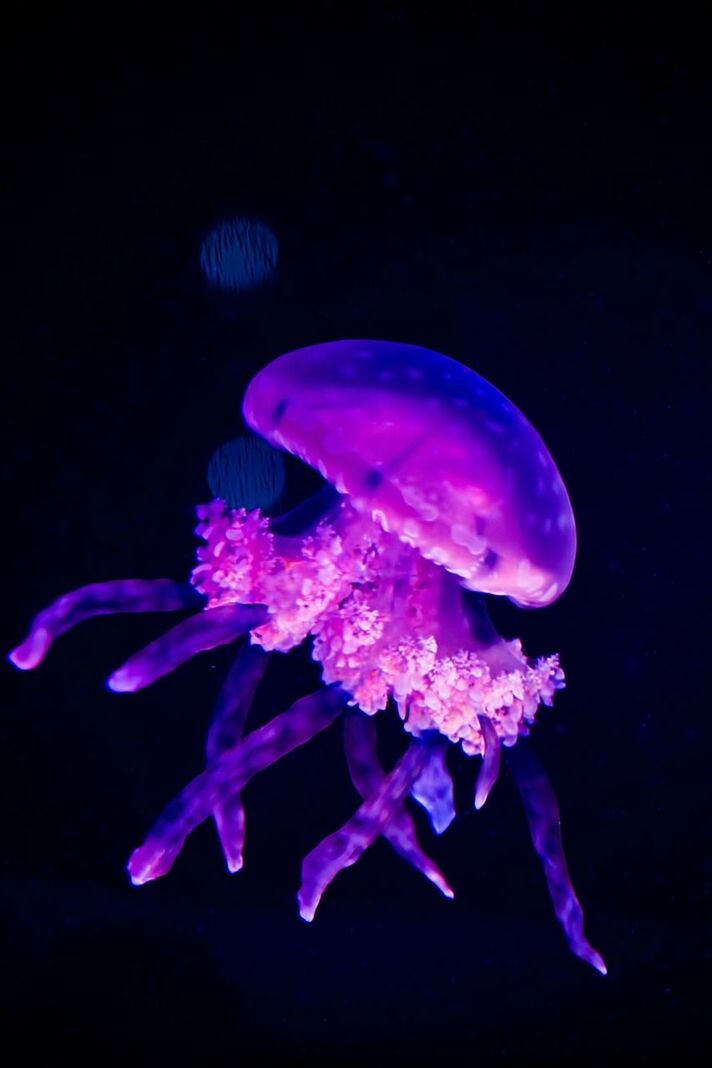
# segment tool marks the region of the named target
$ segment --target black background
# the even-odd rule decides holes
[[[709,986],[704,954],[708,683],[707,618],[708,373],[712,311],[709,157],[711,86],[704,32],[679,7],[657,18],[625,4],[626,20],[603,9],[453,6],[388,3],[371,8],[321,3],[155,19],[121,12],[51,21],[28,12],[3,35],[10,81],[3,128],[6,307],[3,315],[4,649],[18,642],[32,614],[66,589],[110,577],[186,576],[194,550],[192,505],[208,496],[205,473],[211,451],[240,429],[239,401],[252,374],[285,349],[341,337],[390,338],[434,347],[468,363],[508,394],[542,432],[572,492],[581,549],[572,585],[556,605],[538,614],[495,605],[498,625],[535,655],[560,649],[569,687],[540,717],[535,742],[558,790],[572,875],[587,912],[587,931],[610,965],[605,980],[569,955],[553,916],[513,786],[505,775],[480,815],[466,811],[476,762],[457,761],[462,814],[441,840],[421,834],[457,891],[450,904],[379,842],[331,886],[311,927],[298,920],[295,898],[302,856],[355,809],[336,728],[266,772],[247,789],[247,868],[228,878],[211,826],[195,832],[169,877],[139,890],[129,887],[124,862],[162,807],[201,766],[205,731],[230,653],[203,655],[151,689],[127,699],[102,689],[104,677],[166,624],[158,617],[101,619],[65,637],[35,674],[3,668],[2,1035],[19,1037],[26,1053],[125,1055],[175,1063],[208,1058],[403,1061],[648,1063],[687,1056],[701,1039]],[[274,283],[240,299],[208,290],[197,265],[201,238],[220,218],[259,216],[278,235],[281,262]],[[314,666],[301,650],[272,662],[254,721],[273,715],[318,682]],[[312,484],[295,463],[289,467],[295,496]],[[390,714],[383,717],[389,745],[398,737]]]

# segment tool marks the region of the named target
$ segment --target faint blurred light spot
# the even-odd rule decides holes
[[[211,230],[203,241],[200,254],[201,269],[208,283],[214,287],[233,292],[246,291],[257,287],[268,279],[274,272],[278,257],[278,243],[274,234],[261,221],[254,219],[239,218],[220,223]]]
[[[278,499],[284,487],[285,471],[283,456],[259,437],[247,435],[230,440],[215,451],[208,464],[207,481],[213,496],[224,499],[229,508],[266,509]]]

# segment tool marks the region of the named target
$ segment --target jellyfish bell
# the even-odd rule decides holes
[[[407,799],[425,807],[435,834],[444,832],[456,813],[447,754],[452,744],[481,760],[473,807],[480,809],[496,783],[503,751],[524,803],[534,849],[541,859],[554,909],[572,951],[603,974],[606,964],[584,935],[583,913],[567,872],[555,795],[526,738],[541,705],[550,705],[565,680],[556,654],[530,661],[518,640],[498,636],[488,617],[483,594],[499,594],[526,606],[541,607],[558,598],[572,575],[576,541],[572,509],[556,466],[538,434],[509,400],[476,373],[447,357],[415,346],[379,341],[339,341],[290,352],[267,366],[249,385],[244,401],[244,419],[262,438],[313,465],[327,480],[324,490],[286,516],[270,516],[216,499],[197,507],[199,547],[190,583],[131,579],[90,585],[60,598],[34,618],[27,638],[9,656],[21,670],[38,666],[55,638],[84,620],[100,614],[196,609],[193,614],[130,658],[107,681],[114,692],[132,692],[153,683],[197,653],[246,638],[226,679],[209,730],[205,769],[170,803],[128,863],[132,881],[139,885],[168,872],[193,828],[213,817],[229,871],[240,870],[245,829],[241,790],[253,776],[342,717],[348,770],[362,801],[354,816],[312,850],[303,861],[299,914],[311,921],[326,886],[379,836],[447,897],[453,896],[444,875],[419,844]],[[249,708],[271,652],[285,652],[309,640],[325,685],[260,727],[248,730]],[[391,770],[381,767],[376,741],[376,716],[393,701],[411,742]]]
[[[538,607],[552,603],[570,583],[576,551],[575,521],[567,491],[547,447],[523,414],[497,389],[471,369],[446,356],[420,347],[381,341],[356,340],[322,344],[289,352],[272,362],[252,380],[242,408],[246,421],[257,433],[312,465],[349,500],[354,509],[369,516],[423,555],[459,577],[467,589],[507,596],[521,606]]]

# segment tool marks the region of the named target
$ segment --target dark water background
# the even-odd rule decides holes
[[[606,980],[569,955],[555,921],[513,786],[505,775],[481,814],[463,812],[443,839],[421,836],[456,888],[456,902],[447,902],[379,842],[331,887],[311,928],[298,919],[295,899],[302,856],[355,809],[335,728],[264,774],[247,789],[247,868],[228,878],[210,825],[194,834],[169,878],[136,891],[128,885],[124,863],[164,804],[201,766],[205,731],[230,653],[206,654],[142,694],[126,699],[102,688],[108,672],[165,626],[160,617],[101,619],[63,638],[40,670],[23,676],[4,666],[0,731],[3,811],[1,1008],[3,1036],[18,1036],[26,1053],[145,1056],[164,1064],[235,1058],[244,1065],[277,1052],[285,1061],[508,1062],[684,1063],[704,1036],[709,990],[708,750],[709,361],[712,336],[710,113],[712,87],[702,28],[678,14],[610,16],[595,8],[566,16],[513,6],[495,18],[472,5],[386,3],[372,9],[324,3],[226,14],[149,22],[126,13],[52,21],[24,16],[3,41],[11,83],[4,123],[3,499],[5,532],[3,648],[15,645],[34,611],[65,590],[102,578],[187,575],[194,551],[192,505],[208,496],[205,472],[212,450],[239,431],[239,398],[254,371],[288,348],[341,337],[391,338],[433,347],[468,363],[508,394],[542,432],[570,488],[581,549],[571,588],[556,605],[537,614],[499,605],[496,619],[534,655],[560,649],[570,685],[535,729],[536,746],[558,790],[573,880],[585,906],[590,937],[609,962]],[[200,240],[216,221],[237,216],[260,217],[280,240],[275,282],[243,297],[210,291],[199,271]],[[316,684],[315,667],[299,652],[274,660],[256,711],[265,719]],[[303,495],[314,482],[292,464],[292,493]],[[463,809],[476,769],[459,761]]]

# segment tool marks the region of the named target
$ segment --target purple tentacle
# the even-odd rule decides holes
[[[555,913],[563,929],[569,946],[573,953],[591,965],[603,975],[607,974],[607,967],[602,957],[585,938],[583,927],[583,911],[573,888],[567,868],[561,833],[559,808],[552,786],[543,767],[533,751],[521,738],[515,747],[505,751],[505,759],[519,791],[526,812],[533,845],[542,863]]]
[[[383,780],[377,791],[368,797],[349,821],[325,839],[305,857],[302,868],[302,884],[298,895],[301,917],[311,922],[324,891],[340,870],[355,863],[366,849],[387,827],[425,766],[428,756],[428,746],[425,742],[413,741],[403,757]]]
[[[482,763],[476,785],[474,806],[478,810],[482,808],[497,780],[500,766],[500,742],[491,720],[486,716],[480,715],[478,718],[482,732],[483,740],[483,750]]]
[[[353,784],[364,799],[375,793],[381,786],[386,776],[379,763],[376,744],[376,725],[372,718],[356,711],[351,711],[344,720],[344,738],[347,761]],[[453,898],[454,894],[443,874],[418,844],[413,820],[403,805],[393,811],[392,819],[381,832],[392,847],[401,857],[424,875],[448,898]]]
[[[412,797],[425,808],[428,813],[433,830],[439,835],[445,831],[455,817],[455,810],[452,778],[446,764],[447,742],[443,738],[429,744],[429,757],[423,771],[414,784],[411,793]]]
[[[167,579],[148,580],[128,579],[87,585],[60,597],[36,616],[32,621],[27,638],[8,655],[9,660],[21,670],[32,670],[43,660],[54,640],[80,623],[93,617],[127,612],[140,613],[171,611],[200,606],[205,602],[190,584],[177,582]]]
[[[228,798],[241,790],[252,777],[329,726],[339,715],[344,705],[345,695],[339,687],[334,685],[299,700],[288,710],[249,734],[239,745],[226,751],[200,775],[195,778],[165,810],[150,832],[144,844],[134,851],[128,863],[128,868],[133,884],[139,885],[166,874],[170,869],[189,834]]]
[[[226,751],[237,745],[242,739],[246,717],[256,689],[266,669],[268,656],[260,646],[246,644],[240,650],[226,678],[215,709],[207,740],[206,753],[209,765],[218,759]],[[245,828],[244,810],[239,791],[227,798],[215,807],[213,814],[228,869],[232,873],[239,871],[243,864],[242,853],[244,844]]]
[[[232,642],[243,634],[261,625],[269,618],[267,608],[262,605],[229,604],[203,611],[183,621],[135,654],[111,675],[107,681],[107,687],[116,692],[135,692],[158,680],[198,653]]]

